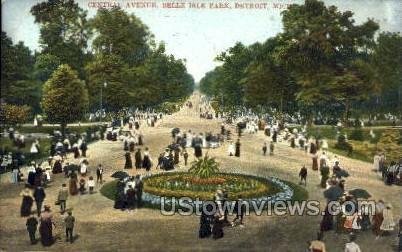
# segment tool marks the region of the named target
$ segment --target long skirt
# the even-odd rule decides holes
[[[144,168],[148,171],[150,170],[151,166],[152,166],[151,161],[148,156],[145,155],[143,159],[142,168]]]
[[[71,178],[69,182],[69,191],[70,195],[74,195],[78,194],[77,179],[73,178]]]
[[[194,148],[195,154],[194,153],[195,157],[200,158],[198,157],[202,157],[202,150],[200,146],[197,146]]]
[[[312,170],[318,170],[318,161],[316,157],[312,159],[313,163],[312,161]]]
[[[132,166],[132,162],[131,158],[126,158],[126,160],[124,168],[126,169],[130,169],[134,166]]]
[[[210,224],[208,222],[206,223],[201,223],[199,231],[199,238],[205,238],[210,236],[211,234],[212,233]]]
[[[220,221],[214,221],[214,223],[212,229],[212,235],[213,239],[218,239],[223,237],[224,236],[223,229],[223,225],[222,221],[218,220]]]
[[[30,215],[31,214],[31,210],[33,203],[33,199],[31,197],[27,196],[23,196],[21,208],[21,217],[26,217]]]
[[[53,240],[52,229],[52,223],[50,219],[48,220],[42,220],[40,225],[39,230],[41,238],[41,242],[43,246],[49,246],[53,244],[54,238]]]
[[[376,236],[380,235],[380,228],[382,224],[384,218],[383,217],[382,213],[376,213],[373,218],[373,225],[372,227],[374,234],[378,235]]]

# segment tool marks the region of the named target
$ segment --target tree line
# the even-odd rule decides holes
[[[29,106],[34,113],[44,112],[51,122],[59,123],[68,122],[80,119],[84,113],[99,110],[102,92],[103,108],[109,111],[117,111],[127,107],[154,107],[166,102],[174,102],[187,96],[192,92],[194,84],[192,76],[187,72],[184,61],[166,53],[164,43],[157,44],[147,26],[137,17],[117,7],[110,9],[99,9],[94,17],[89,18],[87,14],[74,0],[48,0],[34,5],[30,11],[40,28],[40,51],[32,52],[22,41],[15,44],[2,30],[1,39],[1,78],[2,104],[22,106]]]
[[[222,64],[206,74],[200,82],[200,90],[213,98],[215,103],[228,112],[243,106],[251,108],[257,112],[266,111],[273,108],[279,116],[288,113],[300,112],[309,122],[318,115],[333,118],[341,118],[347,123],[350,117],[371,116],[377,113],[392,113],[400,118],[402,114],[402,40],[400,33],[378,32],[379,26],[372,18],[361,24],[356,24],[351,11],[340,11],[334,6],[325,6],[323,2],[316,0],[306,0],[304,4],[293,4],[286,10],[281,13],[282,17],[283,31],[261,43],[255,43],[248,46],[238,43],[216,57]]]

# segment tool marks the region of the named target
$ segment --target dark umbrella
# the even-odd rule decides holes
[[[178,144],[172,144],[167,147],[171,150],[175,150],[180,148],[180,145]]]
[[[121,171],[117,171],[111,175],[111,177],[116,178],[121,180],[130,176],[127,172]]]
[[[349,177],[349,173],[345,170],[343,169],[339,169],[341,170],[335,171],[335,175],[340,178],[341,177]]]
[[[335,201],[343,195],[343,190],[338,186],[333,186],[328,189],[324,191],[324,197],[328,199],[330,201]]]
[[[356,198],[362,198],[367,199],[371,197],[370,193],[363,189],[353,189],[348,192],[349,194],[354,196]]]
[[[172,133],[176,134],[180,132],[180,129],[178,128],[174,128],[172,131]]]
[[[80,166],[75,164],[70,164],[64,168],[67,169],[69,171],[78,171],[80,170]]]

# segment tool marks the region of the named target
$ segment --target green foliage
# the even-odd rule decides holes
[[[358,127],[355,127],[349,136],[349,139],[354,140],[360,141],[364,141],[365,139],[364,133],[362,129]]]
[[[400,143],[401,135],[399,131],[395,129],[386,129],[382,134],[377,145],[377,149],[380,151],[384,152],[388,160],[392,160],[397,161],[401,158],[402,158],[402,146]]]
[[[93,46],[98,54],[115,55],[119,56],[122,60],[130,66],[137,66],[143,62],[149,54],[150,50],[148,43],[147,43],[152,37],[147,28],[136,16],[128,14],[120,8],[116,7],[111,9],[99,9],[95,17],[90,22],[91,27],[95,30],[97,35],[93,41]]]
[[[191,168],[190,166],[189,172],[201,178],[206,178],[210,177],[215,174],[219,171],[218,164],[215,160],[216,159],[208,157],[208,155],[205,155],[204,157],[193,162]]]
[[[49,79],[51,75],[58,67],[61,63],[60,59],[56,56],[49,54],[41,54],[37,56],[35,64],[35,77],[41,81],[44,82]]]
[[[61,65],[52,75],[50,79],[44,84],[43,90],[42,107],[47,117],[47,120],[52,123],[60,123],[64,128],[68,122],[69,123],[73,122],[82,118],[82,117],[88,108],[88,93],[84,83],[78,77],[76,72],[67,65]]]
[[[341,133],[338,137],[337,142],[335,145],[335,148],[342,150],[344,150],[348,152],[348,156],[349,155],[351,154],[353,150],[353,146],[347,141],[346,140],[345,135]]]
[[[86,61],[86,55],[85,51],[87,47],[89,38],[91,34],[86,16],[87,16],[87,12],[80,8],[78,4],[73,0],[51,0],[38,3],[31,8],[31,13],[35,19],[35,23],[40,24],[40,43],[42,47],[42,54],[49,54],[58,58],[62,64],[67,64],[80,73],[80,77],[83,78],[83,67]]]
[[[31,109],[30,107],[26,105],[22,105],[22,106],[3,103],[3,104],[0,105],[0,120],[2,125],[8,125],[17,126],[15,125],[26,123],[30,117]]]
[[[98,55],[95,59],[86,66],[87,84],[90,100],[90,108],[93,110],[99,109],[100,104],[99,103],[102,88],[103,104],[109,110],[116,111],[128,105],[129,99],[128,89],[127,72],[127,65],[123,63],[120,57],[116,55]],[[106,87],[104,87],[104,82],[108,83]]]

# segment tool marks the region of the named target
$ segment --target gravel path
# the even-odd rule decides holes
[[[62,183],[67,182],[63,175],[54,175],[52,184],[46,189],[47,196],[45,203],[51,205],[54,212],[57,227],[55,232],[59,239],[48,249],[39,244],[31,246],[25,227],[25,219],[19,216],[21,199],[18,195],[23,186],[8,183],[9,173],[1,176],[0,191],[0,251],[50,250],[55,251],[208,251],[305,251],[306,242],[314,238],[321,219],[319,216],[248,216],[245,220],[245,227],[225,228],[225,238],[216,241],[211,239],[198,239],[198,228],[199,218],[195,216],[162,216],[158,210],[140,209],[131,213],[113,209],[113,202],[100,194],[98,186],[94,195],[70,196],[66,207],[72,209],[77,221],[75,230],[78,236],[74,244],[64,243],[64,230],[62,226],[62,217],[58,212],[58,206],[54,205],[57,193]],[[245,134],[241,139],[241,158],[227,156],[227,145],[209,151],[209,155],[216,157],[223,171],[244,172],[257,175],[275,176],[296,183],[298,182],[298,171],[302,165],[311,166],[311,157],[302,151],[290,148],[287,143],[277,143],[274,156],[262,156],[261,151],[262,144],[266,139],[262,132],[253,135]],[[219,133],[221,121],[200,119],[197,112],[185,109],[175,114],[167,117],[156,128],[143,128],[145,145],[149,147],[152,158],[156,161],[158,155],[170,142],[170,130],[175,127],[196,132],[210,131]],[[367,189],[375,199],[381,199],[392,204],[396,222],[401,215],[401,202],[402,188],[395,186],[389,187],[384,185],[377,175],[371,171],[372,164],[343,157],[339,157],[342,166],[346,167],[351,176],[347,178],[346,189],[361,188]],[[122,170],[124,166],[124,155],[122,142],[99,141],[89,145],[88,156],[91,174],[95,175],[95,168],[98,163],[102,163],[106,169],[105,180],[110,181],[110,174],[117,170]],[[391,247],[396,241],[396,234],[376,240],[371,232],[365,232],[358,235],[358,241],[363,251],[392,251]],[[309,193],[309,198],[324,201],[319,183],[319,174],[309,169],[307,189]],[[328,232],[324,238],[328,251],[342,251],[347,236]],[[196,105],[198,99],[196,95],[191,98]],[[181,163],[179,170],[188,169]],[[133,175],[138,172],[133,169],[128,172]],[[190,161],[194,159],[190,150]],[[153,173],[161,172],[152,168]],[[71,156],[70,161],[75,162]]]

